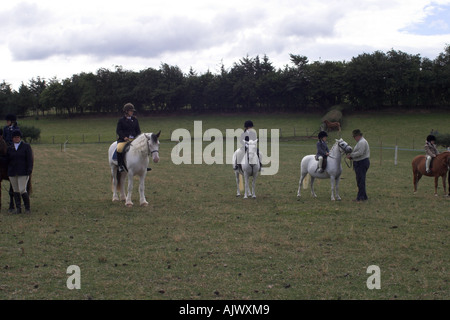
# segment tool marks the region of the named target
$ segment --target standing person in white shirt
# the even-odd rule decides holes
[[[353,152],[346,157],[353,160],[353,166],[355,171],[358,190],[357,197],[355,201],[359,202],[368,200],[366,192],[366,174],[370,166],[370,149],[368,143],[363,136],[362,132],[358,129],[353,131],[353,137],[357,143],[354,148]]]

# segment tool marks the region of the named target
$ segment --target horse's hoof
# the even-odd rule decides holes
[[[117,198],[114,198],[113,197],[112,202],[118,202],[121,201]]]
[[[133,203],[126,203],[125,206],[128,207],[132,207],[133,205]]]
[[[146,207],[150,204],[146,203],[143,203],[139,205],[142,207]]]

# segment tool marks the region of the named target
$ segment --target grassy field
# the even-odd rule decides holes
[[[42,129],[42,143],[32,145],[35,155],[31,216],[7,214],[7,183],[3,183],[2,208],[0,215],[0,299],[349,299],[449,299],[449,198],[444,197],[440,180],[439,198],[434,196],[434,179],[422,178],[417,195],[413,195],[410,162],[414,156],[424,152],[404,150],[399,152],[398,164],[394,166],[394,150],[381,150],[378,145],[393,146],[397,142],[400,147],[421,149],[426,135],[433,128],[444,132],[450,122],[450,113],[430,114],[367,114],[347,116],[342,137],[352,145],[351,130],[361,128],[372,147],[372,160],[368,175],[368,203],[353,203],[357,189],[354,172],[345,166],[341,183],[341,202],[331,202],[329,180],[316,181],[316,200],[305,190],[301,199],[297,198],[300,159],[305,155],[315,152],[315,140],[299,140],[293,137],[293,130],[313,132],[321,117],[312,115],[260,115],[157,117],[139,119],[144,131],[163,131],[159,164],[153,164],[146,181],[146,195],[150,207],[126,208],[123,203],[113,203],[107,161],[108,143],[79,143],[81,134],[85,134],[85,141],[100,134],[106,140],[114,141],[115,118],[52,120],[22,120],[21,124],[34,125]],[[246,118],[252,118],[258,128],[281,128],[284,138],[280,147],[280,170],[276,176],[261,176],[257,182],[257,200],[236,198],[234,176],[230,165],[174,165],[169,157],[174,144],[168,133],[177,128],[192,129],[194,120],[203,120],[203,128],[238,128]],[[65,284],[69,276],[66,271],[71,264],[81,268],[81,290],[69,290]],[[381,271],[381,290],[369,290],[366,285],[369,265],[378,265]],[[53,137],[70,137],[66,152],[61,152],[60,141],[52,142]],[[132,201],[138,203],[136,184]]]

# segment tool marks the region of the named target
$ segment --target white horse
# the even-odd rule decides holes
[[[247,199],[250,195],[254,198],[256,198],[255,187],[256,180],[259,174],[260,168],[260,163],[261,159],[259,158],[261,155],[258,156],[257,143],[258,139],[254,140],[251,140],[247,142],[248,145],[245,152],[241,166],[236,169],[234,168],[234,164],[237,163],[237,154],[240,149],[236,150],[233,156],[233,167],[235,172],[237,188],[237,196],[240,197],[239,178],[239,174],[243,175],[244,179],[244,191],[245,189],[244,199]],[[252,192],[250,192],[249,181],[249,176],[253,176],[252,185]]]
[[[308,173],[311,177],[310,186],[312,196],[317,197],[314,191],[314,182],[315,178],[322,179],[330,178],[331,186],[331,200],[341,200],[339,193],[339,182],[342,171],[341,158],[342,153],[348,154],[352,152],[352,147],[347,144],[343,139],[337,139],[331,150],[327,160],[327,166],[323,173],[319,173],[318,168],[318,162],[315,158],[315,155],[309,155],[304,157],[301,162],[301,171],[298,192],[297,197],[301,197],[301,189],[303,181]]]
[[[149,162],[149,156],[151,155],[154,163],[159,163],[159,138],[161,131],[157,134],[149,133],[143,133],[130,143],[129,149],[124,156],[124,161],[128,172],[119,173],[117,160],[113,160],[113,155],[117,147],[117,141],[111,144],[108,153],[108,158],[112,176],[112,186],[113,196],[112,201],[117,201],[126,200],[124,204],[130,208],[133,204],[131,200],[133,185],[133,178],[138,174],[140,182],[139,189],[141,206],[148,206],[144,193],[145,187],[145,179]],[[128,176],[128,192],[125,197],[125,177]],[[120,197],[119,199],[118,193],[120,193]]]

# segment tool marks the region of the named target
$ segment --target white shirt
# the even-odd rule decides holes
[[[360,161],[370,157],[370,150],[368,142],[363,138],[365,137],[361,137],[361,138],[357,143],[354,148],[353,152],[350,154],[351,158],[355,161]]]

